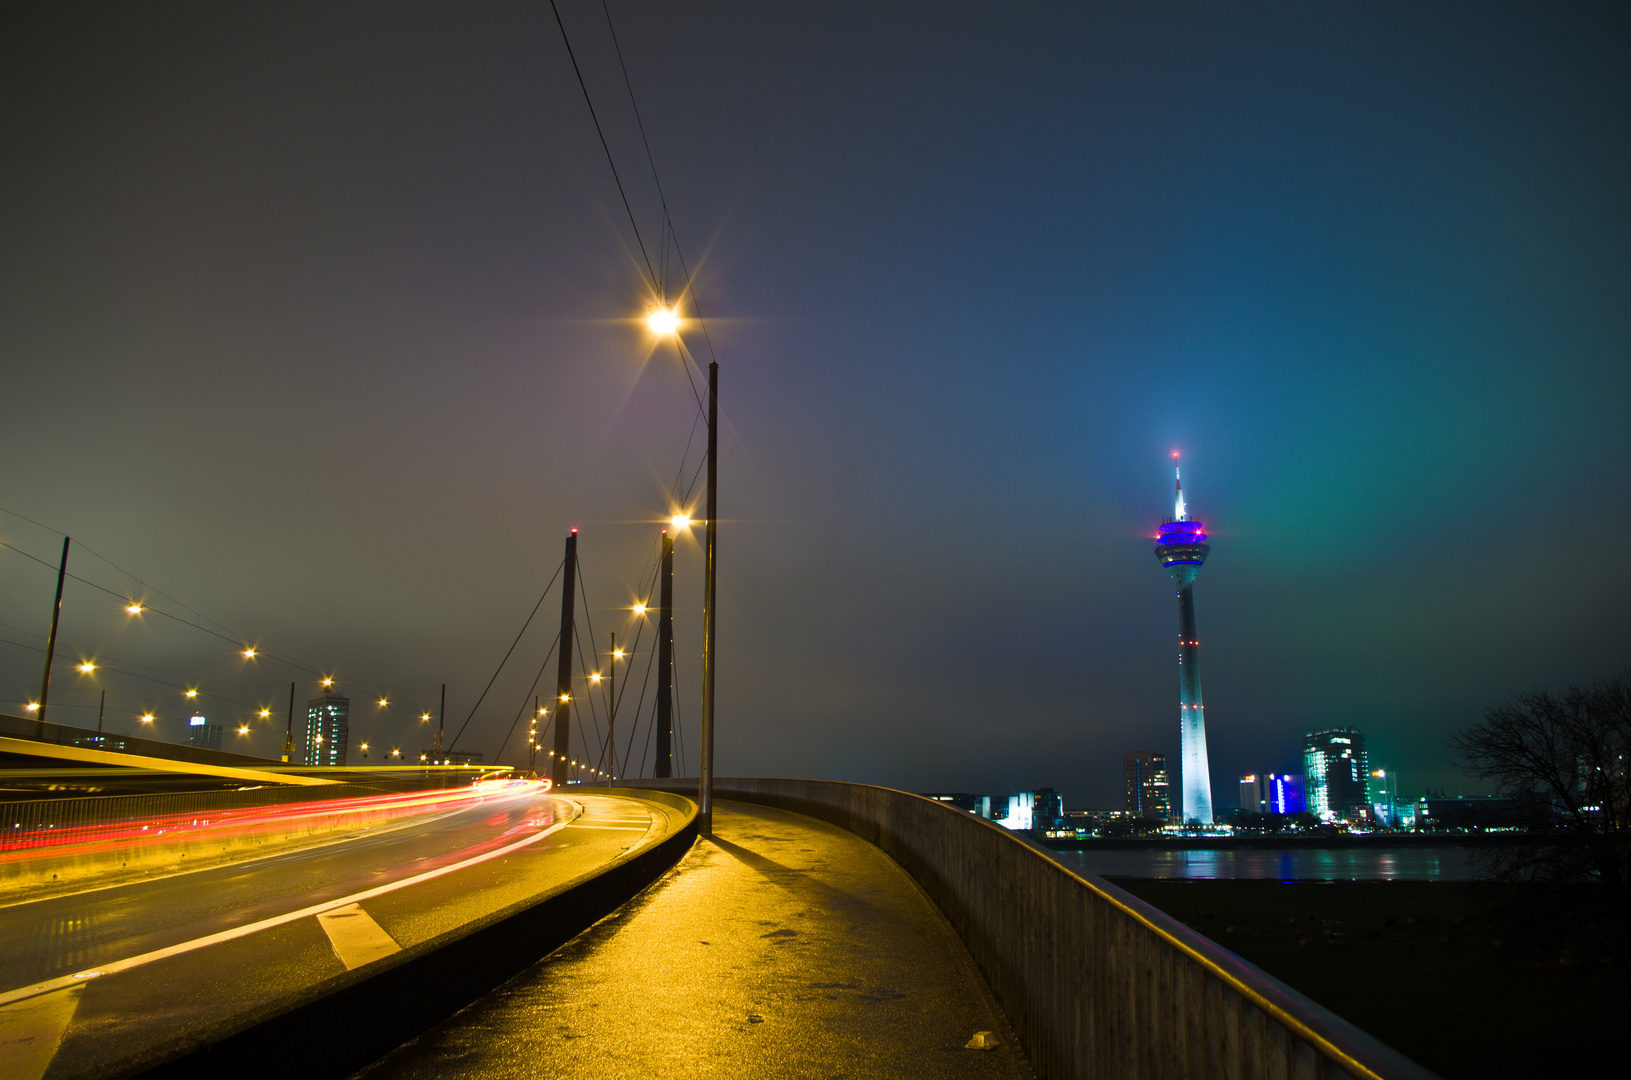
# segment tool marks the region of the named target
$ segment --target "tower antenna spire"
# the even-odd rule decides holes
[[[1181,484],[1181,473],[1179,465],[1179,451],[1174,451],[1172,455],[1174,460],[1175,472],[1175,507],[1173,521],[1187,521],[1187,510],[1183,495]]]

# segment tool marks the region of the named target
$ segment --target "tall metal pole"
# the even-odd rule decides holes
[[[56,588],[54,605],[48,640],[47,653],[42,680],[42,686],[36,720],[43,724],[46,718],[48,696],[64,586],[66,562],[71,541],[65,535]]]
[[[704,603],[704,628],[699,783],[699,810],[698,826],[700,835],[711,835],[713,792],[714,740],[714,707],[716,667],[715,631],[716,627],[716,544],[718,517],[717,490],[718,423],[718,363],[712,361],[709,366],[708,429]]]
[[[291,682],[287,723],[286,730],[286,736],[283,747],[282,758],[283,763],[292,763],[294,744],[292,733],[292,721],[295,698],[296,683]]]
[[[659,590],[658,625],[658,662],[659,680],[656,703],[657,744],[654,777],[666,779],[672,777],[672,702],[673,668],[672,590],[673,584],[673,538],[665,528],[662,537],[662,549]]]
[[[100,734],[103,730],[105,710],[106,692],[104,688],[101,692],[98,719],[98,731]]]
[[[564,582],[559,643],[560,650],[556,694],[556,722],[554,756],[551,765],[552,786],[557,789],[563,787],[568,778],[568,757],[570,749],[571,691],[572,652],[574,645],[574,611],[577,568],[577,530],[573,528],[566,541],[564,571]]]
[[[439,712],[438,728],[436,736],[433,757],[440,759],[442,755],[443,740],[445,729],[445,710],[446,684],[441,684],[441,700]]]
[[[613,786],[616,761],[615,756],[615,717],[617,701],[615,691],[615,677],[617,654],[615,630],[610,635],[610,653],[608,659],[608,682],[609,714],[606,758],[608,759],[607,778],[607,787]]]

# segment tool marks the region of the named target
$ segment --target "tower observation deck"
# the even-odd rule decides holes
[[[1179,650],[1181,813],[1183,822],[1213,823],[1213,815],[1192,586],[1211,549],[1201,522],[1189,519],[1181,485],[1181,478],[1175,462],[1175,515],[1159,527],[1154,553],[1177,586],[1179,625]]]

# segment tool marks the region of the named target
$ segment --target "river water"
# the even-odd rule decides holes
[[[1360,880],[1473,880],[1479,876],[1468,848],[1445,846],[1408,848],[1168,849],[1057,851],[1052,854],[1065,865],[1109,877],[1341,881]]]

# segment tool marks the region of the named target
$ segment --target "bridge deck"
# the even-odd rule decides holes
[[[801,815],[740,803],[716,804],[713,838],[701,840],[673,873],[626,907],[475,1005],[364,1071],[366,1079],[536,1077],[588,1078],[661,1076],[1018,1078],[1032,1075],[1017,1043],[965,949],[938,911],[904,872],[875,847],[843,830]],[[985,1052],[964,1047],[980,1031],[994,1032],[1002,1046]]]

